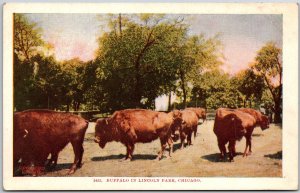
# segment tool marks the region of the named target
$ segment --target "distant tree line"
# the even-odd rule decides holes
[[[218,35],[208,38],[203,35],[190,35],[188,22],[182,17],[170,17],[159,14],[114,14],[108,14],[101,18],[105,20],[108,28],[98,39],[98,48],[95,59],[87,62],[83,62],[77,58],[65,61],[57,61],[50,45],[42,39],[42,30],[34,23],[29,21],[24,14],[14,14],[14,107],[16,111],[32,108],[44,108],[68,111],[73,110],[100,110],[104,112],[112,112],[119,109],[132,108],[144,108],[155,109],[155,98],[164,94],[169,96],[169,109],[176,108],[184,108],[188,106],[200,106],[206,108],[231,107],[229,108],[244,107],[257,108],[262,105],[275,112],[275,122],[281,122],[282,94],[282,71],[281,50],[274,43],[269,42],[258,51],[254,63],[250,65],[248,69],[242,71],[233,76],[223,72],[220,68],[222,64],[222,45]],[[177,95],[177,102],[171,104],[170,99],[172,94]]]

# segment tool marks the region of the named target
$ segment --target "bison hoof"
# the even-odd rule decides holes
[[[81,168],[83,164],[84,163],[80,163],[76,165],[77,168]]]
[[[74,174],[75,173],[75,169],[70,169],[68,173],[68,175]]]
[[[162,156],[159,156],[155,159],[158,161],[160,161],[162,158]]]

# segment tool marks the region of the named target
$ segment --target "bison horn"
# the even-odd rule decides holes
[[[27,138],[26,137],[28,134],[29,133],[28,130],[24,129],[25,133],[23,137],[23,138]]]
[[[105,121],[106,125],[108,125],[108,120],[106,118]]]

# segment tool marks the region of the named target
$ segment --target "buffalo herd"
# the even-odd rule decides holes
[[[46,171],[53,169],[57,164],[59,152],[70,142],[73,148],[75,156],[72,164],[68,173],[71,174],[77,169],[81,167],[82,158],[84,150],[83,144],[85,133],[88,127],[88,121],[74,114],[47,110],[28,110],[20,112],[15,112],[13,120],[13,158],[14,176],[26,174],[36,176],[40,175]],[[126,155],[125,160],[132,160],[135,143],[148,143],[159,138],[161,145],[161,149],[158,153],[157,160],[162,159],[163,154],[167,146],[169,146],[169,156],[171,156],[173,149],[173,143],[180,139],[180,149],[184,148],[185,140],[188,145],[192,145],[192,135],[196,139],[199,120],[206,121],[206,110],[202,108],[187,108],[183,110],[174,110],[168,113],[142,109],[127,109],[114,112],[109,118],[101,118],[96,121],[94,141],[103,149],[108,142],[115,141],[122,143],[126,148]],[[220,160],[226,160],[226,148],[225,146],[228,142],[229,161],[233,161],[234,156],[236,155],[235,146],[236,140],[240,140],[242,137],[246,137],[246,146],[243,156],[248,156],[251,152],[251,136],[253,131],[256,126],[260,126],[262,130],[269,128],[268,118],[257,110],[246,108],[233,109],[225,108],[218,108],[216,112],[213,130],[217,138],[218,146],[220,150]]]

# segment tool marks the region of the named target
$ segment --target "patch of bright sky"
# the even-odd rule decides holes
[[[84,61],[87,61],[93,59],[96,50],[98,46],[97,42],[97,38],[101,34],[100,27],[100,22],[96,14],[27,14],[28,18],[32,21],[37,23],[42,29],[43,39],[48,42],[54,46],[54,51],[55,55],[58,60],[68,60],[77,57]]]

